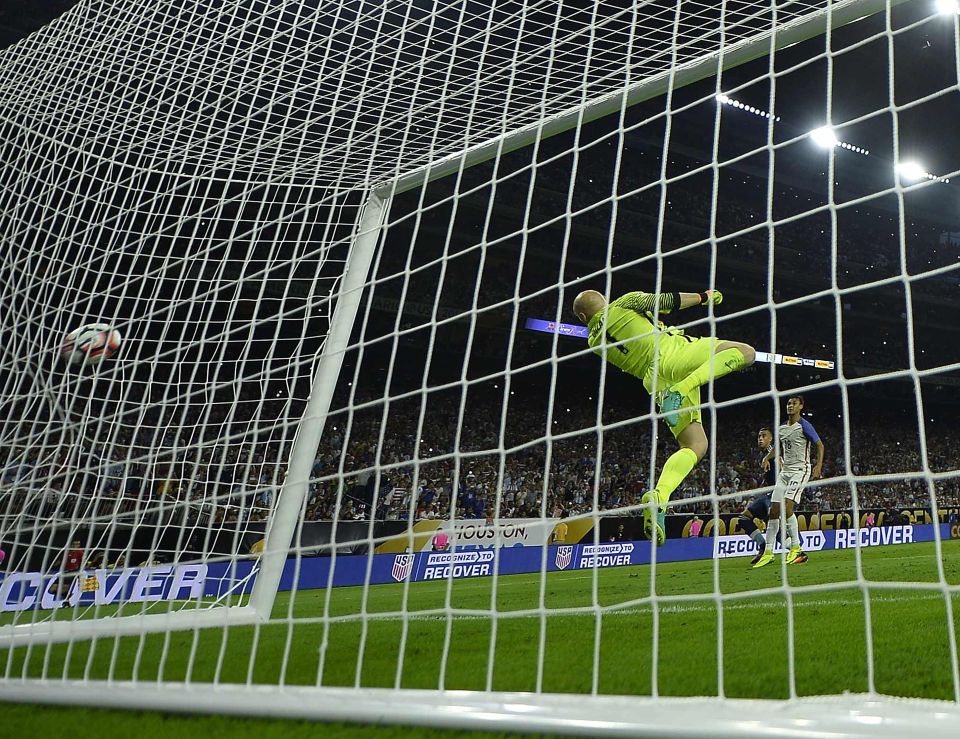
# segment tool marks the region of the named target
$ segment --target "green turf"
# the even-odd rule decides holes
[[[103,640],[1,651],[0,662],[8,675],[151,681],[202,681],[314,684],[346,686],[476,689],[590,693],[595,675],[600,693],[651,695],[656,658],[657,692],[662,695],[716,695],[721,691],[730,697],[786,698],[793,688],[798,695],[875,691],[896,695],[951,699],[955,697],[948,638],[950,628],[945,599],[938,591],[881,586],[886,583],[939,581],[933,543],[862,549],[862,576],[870,589],[858,587],[854,550],[813,553],[808,564],[784,569],[778,561],[761,570],[749,571],[746,559],[660,564],[653,582],[649,566],[583,571],[503,577],[494,592],[491,578],[438,582],[337,589],[309,592],[279,596],[272,625]],[[960,584],[960,542],[943,542],[943,567],[948,583]],[[787,598],[783,592],[754,592],[782,587],[784,573],[791,588],[793,623],[789,632]],[[718,614],[716,591],[730,596]],[[868,648],[873,650],[873,686],[868,671]],[[793,634],[793,671],[790,667],[788,632]],[[322,644],[327,644],[322,667],[319,660]],[[324,612],[335,618],[324,625]],[[658,600],[650,599],[653,584]]]

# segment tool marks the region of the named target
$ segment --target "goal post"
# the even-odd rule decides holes
[[[753,721],[745,721],[744,716],[763,716],[768,730],[776,730],[784,736],[834,735],[858,739],[893,738],[918,730],[934,737],[950,737],[955,716],[946,702],[923,700],[896,700],[875,696],[831,696],[802,698],[787,702],[739,699],[645,698],[600,695],[571,701],[571,696],[551,694],[339,688],[307,689],[291,685],[283,691],[265,690],[257,686],[164,684],[145,691],[126,683],[96,683],[104,693],[100,707],[208,714],[240,714],[312,720],[385,723],[439,729],[486,731],[548,732],[557,735],[614,737],[633,736],[670,736],[735,737],[755,735]],[[62,705],[89,706],[90,685],[65,681],[55,693],[49,690],[43,701]],[[37,701],[37,686],[28,682],[5,685],[4,701]],[[693,731],[688,725],[678,732],[678,712],[705,717],[702,725]],[[583,704],[589,699],[589,713]]]
[[[205,608],[192,608],[161,614],[145,614],[76,620],[0,625],[0,639],[10,646],[34,643],[46,643],[192,629],[243,625],[269,621],[283,568],[290,553],[296,525],[301,516],[311,470],[340,369],[364,290],[372,259],[380,238],[382,222],[389,207],[389,193],[371,192],[361,208],[356,232],[349,249],[337,289],[337,298],[330,322],[330,328],[319,357],[312,390],[290,452],[289,471],[279,492],[274,512],[264,534],[264,547],[252,574],[253,584],[247,605],[222,605],[215,603]]]
[[[949,506],[936,485],[959,479],[951,466],[928,455],[921,385],[957,371],[956,362],[919,367],[910,286],[924,278],[951,278],[957,265],[910,265],[905,198],[957,173],[900,172],[841,203],[834,196],[832,131],[824,201],[774,216],[774,179],[797,200],[807,173],[777,172],[775,112],[732,102],[771,121],[762,139],[720,157],[720,110],[757,81],[774,89],[780,73],[771,60],[768,71],[735,87],[722,86],[723,75],[858,22],[884,15],[887,27],[869,39],[890,44],[890,99],[851,120],[888,111],[893,119],[894,160],[900,166],[891,15],[909,0],[539,3],[530,1],[251,3],[232,0],[206,12],[165,0],[148,10],[122,0],[85,0],[52,27],[0,54],[0,149],[17,165],[0,169],[0,700],[590,735],[952,736],[960,716],[955,623],[957,586],[943,564]],[[694,536],[683,522],[653,549],[638,533],[642,506],[626,474],[641,477],[649,490],[673,441],[637,380],[632,391],[643,400],[611,413],[610,370],[603,363],[595,390],[568,377],[595,359],[582,341],[586,327],[565,324],[574,291],[597,286],[609,293],[632,265],[656,271],[643,290],[668,291],[667,259],[689,253],[671,273],[686,290],[726,287],[719,279],[721,242],[765,293],[756,305],[724,315],[719,308],[675,323],[701,336],[763,321],[760,381],[736,398],[701,390],[710,467],[677,502],[704,518]],[[845,465],[827,484],[851,491],[850,525],[828,536],[837,549],[852,548],[851,568],[834,577],[731,587],[725,558],[750,543],[734,532],[729,510],[743,495],[733,463],[721,471],[719,419],[763,403],[764,423],[783,422],[783,391],[838,392],[845,415],[859,387],[912,381],[921,453],[906,471],[855,469],[854,438],[846,420],[832,448]],[[864,504],[878,485],[926,487],[931,521],[917,521],[936,556],[934,579],[907,571],[874,580],[864,560]],[[946,700],[913,697],[915,684],[878,675],[874,622],[906,605],[942,600],[946,623],[935,695]],[[907,367],[873,371],[851,358],[844,311],[878,310],[853,304],[883,288],[906,294]],[[852,607],[864,620],[849,629],[848,681],[828,684],[824,697],[797,676],[799,609]],[[892,268],[844,283],[837,222],[856,206],[889,197],[897,248],[884,257]],[[687,167],[711,184],[698,195],[667,189],[688,175],[669,174],[673,118],[716,96],[712,156]],[[738,629],[753,608],[785,630],[785,644],[751,656],[786,666],[786,683],[771,689],[726,679],[734,660],[725,646],[750,641]],[[58,355],[60,337],[78,325],[95,321],[118,326],[125,340],[116,360],[66,368]],[[739,219],[725,234],[717,230],[730,161],[742,162],[743,196],[763,201],[760,219],[732,208]],[[817,318],[835,343],[784,349],[784,327],[806,322],[786,313],[823,299]],[[793,253],[779,234],[821,228],[832,274],[802,283],[814,256]],[[628,113],[653,179],[619,185]],[[580,135],[592,124],[620,115],[591,171]],[[716,91],[651,113],[643,105],[717,77]],[[822,50],[829,125],[833,60],[858,46]],[[672,663],[678,644],[710,642],[707,658]],[[669,567],[696,582],[689,593],[662,581]],[[529,327],[551,335],[535,352],[517,336]],[[616,485],[605,455],[623,453]],[[764,193],[747,192],[746,177],[765,179]],[[925,92],[921,102],[948,96],[949,85]],[[66,565],[77,550],[97,564]],[[597,171],[618,170],[589,192]],[[610,587],[607,573],[622,570],[622,583]]]
[[[270,619],[282,572],[292,547],[297,523],[301,518],[309,480],[345,354],[347,350],[375,252],[380,240],[382,223],[389,209],[390,193],[372,191],[362,206],[356,235],[349,250],[328,335],[319,359],[311,393],[290,452],[289,470],[280,492],[274,513],[264,538],[264,547],[250,599],[250,607],[262,622]]]

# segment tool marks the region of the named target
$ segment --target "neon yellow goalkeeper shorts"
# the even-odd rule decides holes
[[[644,386],[650,394],[656,398],[658,409],[670,387],[686,377],[709,359],[722,339],[716,338],[697,338],[680,335],[661,335],[660,340],[656,383],[653,382],[653,366],[643,380]],[[702,423],[702,415],[699,406],[701,402],[700,388],[698,387],[683,397],[680,408],[677,426],[669,427],[675,438],[692,422]]]

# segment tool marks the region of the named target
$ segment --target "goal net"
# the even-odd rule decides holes
[[[893,0],[672,2],[416,1],[153,3],[86,0],[0,56],[0,296],[0,551],[0,639],[5,699],[123,706],[605,734],[631,732],[727,735],[774,730],[855,736],[953,731],[960,691],[955,619],[960,503],[956,300],[960,227],[957,222],[958,6]],[[673,366],[667,345],[683,336],[740,342],[756,362],[727,376],[710,360],[685,426],[672,433],[659,406],[666,388],[619,371],[610,355],[631,349],[607,330],[594,354],[572,302],[585,289],[612,299],[634,290],[681,300],[682,314],[654,306],[649,319],[677,327],[651,335],[652,374]],[[782,445],[799,395],[814,457],[795,506],[806,563],[791,565],[781,548],[766,567],[749,568],[765,529],[762,427]],[[65,361],[64,337],[89,323],[120,332],[120,350],[96,363]],[[644,534],[645,499],[662,474],[677,476],[657,548]],[[664,472],[679,443],[702,458],[688,473]],[[724,300],[699,305],[711,289]]]

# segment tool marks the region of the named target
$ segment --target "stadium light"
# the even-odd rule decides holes
[[[914,182],[925,179],[943,183],[950,183],[949,178],[941,177],[927,172],[923,166],[915,161],[899,162],[895,168],[896,172],[904,179],[910,182]]]
[[[809,134],[811,140],[820,147],[828,149],[835,146],[839,145],[839,141],[831,127],[824,126],[813,130]]]
[[[960,13],[960,0],[936,0],[935,5],[937,12],[944,15],[955,15]]]
[[[864,155],[869,155],[869,151],[862,148],[839,140],[831,127],[824,126],[811,131],[808,135],[813,142],[821,148],[827,149],[838,147]]]
[[[926,174],[925,170],[922,165],[914,161],[900,162],[895,167],[898,174],[905,179],[911,181],[917,181],[924,178]]]
[[[722,105],[726,105],[746,111],[755,115],[776,121],[780,120],[780,116],[776,116],[771,113],[741,102],[721,93],[717,93],[714,97],[717,102]]]

